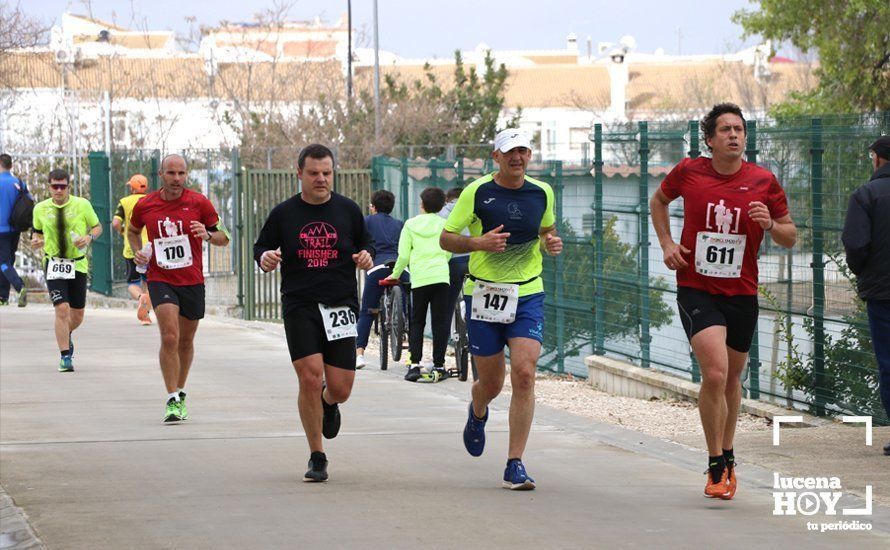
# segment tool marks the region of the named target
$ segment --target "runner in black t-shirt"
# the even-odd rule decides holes
[[[322,448],[322,435],[329,440],[336,436],[341,425],[338,404],[346,401],[350,395],[355,375],[355,343],[358,302],[355,268],[368,270],[373,265],[374,243],[366,228],[361,210],[352,200],[332,192],[333,176],[333,154],[326,146],[314,144],[302,149],[298,161],[298,175],[302,183],[302,192],[276,206],[270,213],[254,246],[254,257],[263,271],[270,272],[281,263],[281,287],[284,324],[290,355],[300,383],[298,408],[311,453],[308,470],[302,479],[312,482],[327,481],[327,460]]]

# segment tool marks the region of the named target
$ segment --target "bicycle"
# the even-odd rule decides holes
[[[390,352],[395,363],[399,361],[406,342],[409,328],[408,312],[410,297],[410,293],[402,287],[409,284],[398,280],[388,279],[382,279],[377,283],[384,288],[384,293],[381,299],[378,314],[378,326],[380,341],[380,364],[381,370],[387,370]]]
[[[461,381],[466,381],[468,378],[468,370],[472,369],[473,380],[475,381],[478,377],[475,361],[469,351],[466,317],[466,306],[462,295],[455,306],[451,331],[451,342],[454,349],[454,353],[456,366],[450,374],[457,377]]]

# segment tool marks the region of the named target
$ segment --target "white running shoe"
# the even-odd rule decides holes
[[[356,369],[361,369],[366,366],[366,361],[364,357],[364,355],[357,355],[356,358]]]

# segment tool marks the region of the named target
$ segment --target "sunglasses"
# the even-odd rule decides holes
[[[54,190],[63,190],[67,188],[69,184],[51,184],[50,187]]]

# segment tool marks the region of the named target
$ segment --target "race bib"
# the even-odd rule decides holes
[[[473,291],[471,319],[476,320],[508,324],[514,322],[519,298],[519,285],[504,283],[490,283],[476,280]]]
[[[349,306],[330,307],[323,304],[318,304],[322,317],[328,342],[357,336],[357,330],[356,326],[357,318],[355,311]]]
[[[721,278],[740,278],[746,242],[746,235],[729,234],[710,232],[698,232],[696,237],[695,256],[695,268],[697,273],[705,276]]]
[[[75,260],[63,258],[57,258],[53,257],[48,260],[46,276],[47,280],[70,279],[75,279]]]
[[[153,241],[153,245],[157,265],[164,269],[178,269],[191,266],[193,262],[190,243],[188,235],[178,235],[180,236],[158,238]]]

